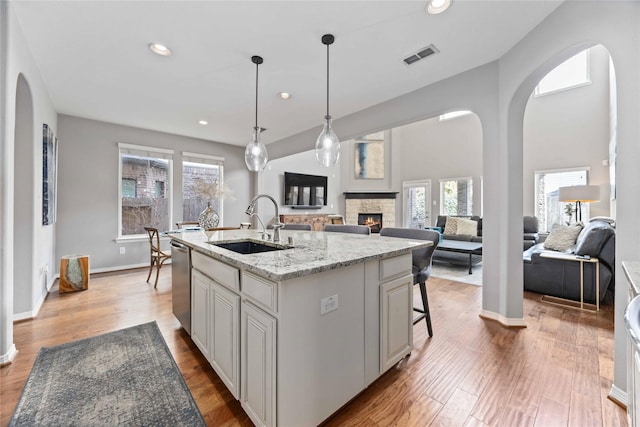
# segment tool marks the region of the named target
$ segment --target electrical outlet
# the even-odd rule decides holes
[[[122,255],[126,253],[126,247],[122,246],[119,248],[119,252],[121,256]]]
[[[331,296],[321,299],[321,315],[323,315],[338,309],[338,295],[336,294]]]

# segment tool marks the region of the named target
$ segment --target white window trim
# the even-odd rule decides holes
[[[169,219],[169,225],[173,224],[173,158],[174,150],[144,146],[118,142],[118,173],[117,177],[118,181],[117,186],[118,190],[117,199],[118,212],[117,227],[118,228],[115,240],[116,243],[146,241],[149,239],[143,234],[123,236],[121,233],[122,229],[122,187],[121,183],[122,175],[122,154],[127,152],[132,153],[137,151],[139,155],[164,154],[169,163],[168,179],[169,187],[168,191]],[[158,230],[161,232],[166,230]]]
[[[403,195],[402,218],[403,227],[408,227],[407,220],[407,203],[405,195],[405,192],[408,188],[422,186],[429,189],[430,193],[432,192],[432,179],[426,179],[422,180],[402,181]],[[426,202],[430,204],[432,203],[432,195],[433,194],[429,194],[429,200]],[[429,212],[432,213],[432,206],[429,206]],[[431,222],[432,218],[427,218],[427,222]],[[425,226],[430,226],[430,223],[425,223]]]
[[[445,215],[444,210],[444,197],[443,188],[442,184],[445,182],[452,181],[459,181],[464,180],[471,181],[472,189],[473,187],[473,177],[471,176],[467,176],[465,177],[457,177],[441,179],[439,181],[439,196],[440,198],[439,215]],[[473,195],[472,197],[472,203],[473,201]]]
[[[453,110],[455,111],[450,111],[450,112],[439,115],[439,121],[441,122],[458,119],[459,118],[466,117],[475,113],[469,110]],[[447,115],[452,114],[454,113],[459,113],[459,114],[452,116],[448,117]]]
[[[585,81],[561,88],[553,90],[540,93],[539,90],[539,83],[535,86],[534,91],[534,98],[542,97],[582,87],[587,86],[592,84],[591,73],[591,53],[590,49],[586,49],[586,81]],[[581,53],[580,51],[576,56]],[[552,69],[550,72],[554,71]]]
[[[216,156],[189,152],[182,152],[182,155],[183,161],[192,162],[194,162],[194,159],[205,160],[211,160],[217,162],[224,162],[225,158],[220,156]],[[201,161],[200,163],[205,163]]]
[[[536,177],[540,174],[547,174],[569,172],[586,171],[586,185],[589,185],[591,171],[589,166],[582,167],[561,168],[538,170],[534,170],[534,184],[533,201],[534,211],[533,215],[537,217],[537,208],[536,210],[538,188],[537,183],[538,181]],[[549,233],[544,230],[539,233]]]
[[[182,152],[182,166],[184,169],[184,162],[206,164],[218,166],[220,169],[220,175],[219,186],[224,185],[224,157],[188,152]],[[223,224],[224,200],[220,198],[219,205],[219,210],[218,214],[220,223]],[[184,177],[183,170],[181,170],[181,182],[183,187],[184,187]],[[181,203],[183,204],[184,198],[184,189],[185,188],[181,188],[181,195],[182,199]],[[180,210],[183,211],[183,206],[180,206]]]

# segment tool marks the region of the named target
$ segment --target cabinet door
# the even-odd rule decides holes
[[[191,312],[192,333],[191,337],[206,359],[210,361],[210,339],[208,315],[209,309],[209,301],[210,279],[205,276],[196,270],[192,270],[192,289]]]
[[[240,296],[213,281],[211,288],[210,298],[211,356],[211,362],[212,366],[235,398],[239,400],[239,362],[239,335],[240,313]]]
[[[248,302],[242,301],[242,308],[241,379],[242,377],[241,400],[242,406],[256,426],[276,426],[276,320],[272,317]]]
[[[411,352],[413,336],[412,313],[413,303],[412,299],[413,276],[407,276],[384,283],[380,287],[380,320],[381,335],[380,340],[380,373],[383,373]]]

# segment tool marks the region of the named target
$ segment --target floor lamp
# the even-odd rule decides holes
[[[584,203],[599,202],[600,198],[600,187],[596,185],[575,185],[577,186],[561,187],[559,189],[559,200],[563,202],[576,203],[576,221],[582,221],[581,214],[581,204]]]

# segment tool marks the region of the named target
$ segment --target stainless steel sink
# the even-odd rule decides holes
[[[237,253],[244,254],[252,254],[265,252],[276,251],[287,249],[287,247],[274,244],[266,244],[257,242],[250,240],[240,240],[242,241],[237,241],[222,243],[211,243],[212,245],[220,247]]]

